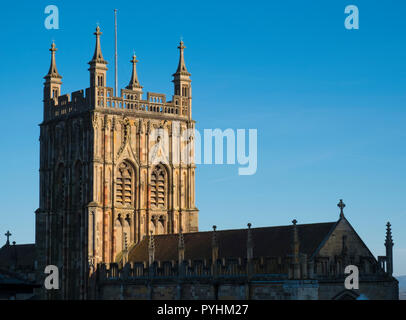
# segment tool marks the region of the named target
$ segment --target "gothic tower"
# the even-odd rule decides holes
[[[61,298],[87,298],[89,293],[88,282],[98,263],[122,262],[124,248],[129,249],[143,239],[145,235],[198,231],[198,210],[195,205],[194,122],[191,116],[191,80],[184,61],[184,46],[182,40],[179,46],[180,53],[179,64],[173,80],[175,89],[171,101],[167,101],[164,94],[147,92],[145,98],[137,75],[135,54],[132,60],[132,75],[128,86],[121,90],[120,96],[114,96],[113,88],[107,87],[107,64],[102,55],[99,26],[95,33],[96,43],[93,59],[89,62],[90,86],[85,91],[81,90],[61,96],[61,77],[56,69],[55,44],[51,48],[51,65],[44,84],[44,119],[40,126],[40,206],[36,213],[36,241],[39,276],[47,265],[55,265],[59,267],[61,287],[59,291],[45,293],[48,297]]]

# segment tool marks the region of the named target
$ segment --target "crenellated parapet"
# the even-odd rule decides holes
[[[131,90],[123,89],[120,97],[113,96],[113,88],[109,87],[104,87],[99,89],[95,104],[91,104],[90,93],[90,88],[85,89],[87,95],[84,95],[84,90],[79,90],[72,93],[59,96],[52,99],[48,102],[47,112],[44,116],[46,121],[58,119],[69,114],[79,113],[92,110],[107,111],[114,113],[126,114],[127,116],[144,117],[154,117],[167,118],[181,120],[186,120],[190,117],[187,98],[175,97],[173,101],[166,101],[166,96],[162,94],[147,92],[147,99],[139,99]]]
[[[96,35],[96,42],[95,51],[92,59],[89,63],[90,81],[90,87],[70,94],[61,95],[62,76],[57,72],[56,65],[55,52],[57,50],[53,42],[51,49],[51,64],[49,72],[45,77],[44,90],[44,121],[48,121],[68,115],[80,112],[92,110],[108,111],[112,113],[117,113],[143,117],[156,117],[171,118],[179,120],[192,120],[191,109],[191,85],[190,74],[186,69],[183,53],[185,48],[182,41],[179,47],[180,53],[179,66],[174,76],[174,94],[169,102],[164,94],[149,92],[146,93],[146,98],[143,98],[143,94],[142,87],[138,79],[136,68],[136,56],[130,61],[133,65],[131,79],[128,86],[120,90],[120,96],[114,95],[114,89],[106,86],[107,68],[107,61],[104,60],[101,49],[100,38],[101,34],[99,26],[94,34]]]
[[[126,263],[124,266],[117,263],[103,264],[99,264],[97,268],[97,280],[102,281],[127,280],[134,281],[149,279],[176,279],[180,278],[185,279],[217,279],[221,278],[250,279],[290,279],[289,274],[291,271],[292,258],[288,257],[284,258],[276,257],[260,257],[249,260],[238,258],[222,258],[215,261],[209,260],[185,260],[181,262],[177,261],[155,261],[150,264],[147,262],[138,262]],[[309,279],[307,276],[300,279]]]

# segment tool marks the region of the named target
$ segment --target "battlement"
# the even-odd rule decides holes
[[[278,258],[264,258],[251,260],[233,259],[219,259],[213,263],[209,260],[189,260],[179,263],[175,261],[156,261],[149,265],[145,262],[128,263],[121,267],[116,263],[98,265],[97,270],[91,277],[91,285],[94,289],[96,299],[122,299],[157,300],[165,299],[169,300],[198,299],[210,300],[225,299],[239,300],[244,299],[272,299],[279,300],[283,299],[294,300],[300,299],[309,300],[317,300],[318,288],[318,280],[306,278],[298,279],[290,278],[287,273],[270,273],[268,267],[272,266],[271,261],[281,262]],[[289,259],[283,262],[290,263]]]
[[[128,86],[120,90],[120,94],[112,88],[106,86],[107,68],[107,61],[104,60],[101,50],[100,41],[100,28],[96,29],[96,45],[93,59],[89,62],[90,80],[90,87],[85,89],[86,96],[83,89],[70,94],[60,95],[62,82],[61,81],[62,77],[58,72],[56,66],[55,52],[57,51],[54,42],[51,47],[51,65],[48,73],[45,77],[44,90],[44,122],[75,113],[90,110],[100,110],[113,112],[128,113],[136,115],[153,117],[155,116],[178,119],[186,119],[191,120],[191,81],[185,65],[183,54],[184,47],[182,42],[178,48],[180,49],[180,57],[178,69],[174,75],[174,93],[172,101],[167,101],[165,94],[147,92],[146,99],[141,98],[143,94],[142,87],[137,77],[136,64],[138,61],[134,55],[131,61],[132,65],[132,74]]]
[[[99,264],[96,271],[99,281],[128,280],[162,279],[181,278],[211,279],[216,278],[255,278],[278,279],[283,280],[291,278],[289,270],[292,264],[291,258],[269,257],[261,257],[250,260],[238,258],[219,259],[213,263],[211,260],[186,260],[180,263],[177,261],[156,261],[151,264],[147,262],[141,262],[127,263],[123,266],[117,263],[103,264]]]
[[[86,89],[86,95],[84,95],[84,90],[79,90],[69,94],[62,95],[49,101],[48,110],[45,116],[45,120],[51,120],[74,113],[90,110],[107,110],[124,112],[136,115],[140,114],[149,115],[158,114],[162,116],[166,116],[184,119],[189,117],[188,100],[179,96],[174,96],[173,100],[167,102],[165,94],[160,94],[147,92],[147,100],[138,99],[136,94],[132,91],[123,89],[121,97],[117,97],[113,96],[113,88],[108,87],[98,88],[99,94],[96,98],[95,104],[91,103],[90,87]]]

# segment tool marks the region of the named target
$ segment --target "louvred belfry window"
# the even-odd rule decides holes
[[[132,167],[128,163],[124,162],[119,165],[117,174],[116,185],[116,203],[120,204],[124,206],[132,206],[133,200],[133,191],[134,175]]]
[[[151,176],[151,206],[154,208],[163,208],[165,207],[166,199],[166,172],[163,166],[159,165],[154,168],[154,169]]]

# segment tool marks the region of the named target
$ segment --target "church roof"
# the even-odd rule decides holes
[[[253,243],[253,257],[283,257],[292,253],[293,229],[293,225],[282,226],[255,228],[251,228]],[[246,258],[247,252],[247,243],[248,229],[236,229],[234,230],[218,230],[216,233],[219,251],[219,258]],[[321,223],[297,225],[300,244],[300,252],[305,253],[309,256],[314,254],[328,236],[337,222],[330,222],[328,223]],[[203,232],[187,233],[183,234],[185,247],[185,260],[201,260],[205,259],[210,260],[212,255],[212,241],[213,231]],[[155,249],[155,260],[162,261],[178,260],[178,234],[154,235]],[[142,241],[130,250],[128,262],[137,262],[148,261],[148,237],[145,237]]]
[[[31,269],[34,267],[35,255],[35,244],[7,245],[6,243],[0,250],[0,268],[8,268],[11,266],[17,266],[20,268],[27,268]]]

